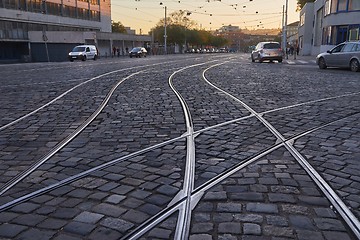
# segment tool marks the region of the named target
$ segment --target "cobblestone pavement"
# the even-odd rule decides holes
[[[360,75],[347,70],[329,69],[320,71],[311,59],[288,60],[283,63],[252,63],[246,54],[195,55],[151,56],[141,59],[103,59],[83,62],[1,65],[0,150],[0,239],[245,239],[269,239],[273,240],[294,239],[358,239],[360,212],[360,125]],[[317,183],[299,159],[308,162],[349,211],[354,225],[348,224],[337,207]],[[176,93],[180,94],[189,109],[191,130],[185,124],[187,120]],[[169,86],[170,77],[175,90]]]

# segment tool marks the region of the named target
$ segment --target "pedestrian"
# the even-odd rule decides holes
[[[120,48],[115,49],[117,50],[117,56],[120,57]]]
[[[113,50],[113,56],[116,56],[116,47],[114,45]]]
[[[294,53],[294,46],[292,44],[290,47],[290,55],[293,55]]]
[[[126,55],[130,54],[129,53],[129,49],[130,48],[126,47]]]

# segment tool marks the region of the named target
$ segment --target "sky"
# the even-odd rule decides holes
[[[165,15],[165,5],[167,8],[167,15],[173,12],[181,10],[190,12],[189,18],[197,24],[197,28],[208,30],[215,30],[227,25],[238,26],[242,29],[277,28],[281,28],[282,22],[282,13],[286,0],[111,0],[111,17],[113,21],[120,22],[125,26],[135,30],[137,34],[147,34]],[[288,0],[288,24],[299,20],[299,14],[296,10],[296,0]]]

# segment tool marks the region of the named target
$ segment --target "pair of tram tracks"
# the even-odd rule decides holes
[[[147,70],[142,70],[130,74],[126,77],[119,81],[113,86],[97,109],[82,123],[71,133],[65,138],[53,147],[49,152],[44,155],[38,160],[32,164],[24,171],[17,175],[0,187],[0,197],[2,195],[21,181],[28,176],[52,157],[62,149],[85,129],[102,111],[107,105],[110,99],[114,92],[119,86],[123,82],[137,75],[145,72]],[[133,69],[144,68],[144,65],[140,67],[135,67],[111,71],[100,75],[83,82],[71,88],[50,101],[40,107],[21,117],[11,122],[0,127],[0,132],[19,122],[33,115],[57,101],[76,89],[84,85],[93,81],[112,74],[116,73],[131,70]],[[163,65],[169,63],[176,62],[174,61],[167,61],[169,62],[152,64],[145,66],[146,67],[153,67],[159,65]]]
[[[174,212],[179,211],[177,228],[175,234],[175,239],[186,239],[189,235],[191,215],[192,210],[197,204],[206,191],[245,167],[281,147],[285,147],[306,171],[317,185],[324,193],[331,203],[341,215],[357,237],[359,237],[359,222],[333,190],[320,175],[293,146],[293,142],[297,139],[350,117],[348,116],[309,130],[289,139],[285,139],[262,115],[268,113],[296,107],[360,94],[360,93],[352,93],[311,101],[258,113],[252,109],[246,104],[236,97],[214,85],[206,78],[205,73],[210,69],[227,63],[227,61],[212,66],[203,71],[203,78],[210,86],[223,93],[239,103],[249,111],[250,115],[213,126],[194,132],[190,110],[185,100],[173,85],[173,77],[177,74],[190,68],[210,63],[208,62],[188,66],[174,72],[169,78],[169,84],[181,103],[184,112],[187,128],[187,132],[181,136],[147,148],[98,166],[31,193],[0,206],[0,212],[4,211],[18,204],[29,200],[35,197],[63,186],[67,185],[92,173],[161,147],[178,141],[186,138],[187,146],[185,173],[183,188],[174,198],[165,209],[147,220],[122,239],[137,239],[161,222],[173,214]],[[251,158],[244,161],[220,174],[202,185],[194,189],[195,161],[195,143],[194,139],[200,134],[207,131],[221,126],[225,126],[239,121],[256,117],[278,140],[274,145],[263,151]],[[109,100],[103,100],[104,106],[98,109],[100,113]],[[127,79],[143,72],[143,70],[128,76]],[[83,129],[72,138],[77,136],[87,125],[85,123],[79,128]],[[3,188],[0,195],[5,192]],[[16,183],[6,189],[7,190],[16,184]],[[27,176],[23,176],[17,183],[22,179]],[[111,97],[110,92],[107,97]],[[65,145],[72,140],[68,140]],[[36,163],[37,167],[41,165]]]

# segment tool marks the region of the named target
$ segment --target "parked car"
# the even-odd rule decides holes
[[[360,41],[350,41],[339,44],[332,49],[326,52],[320,54],[316,57],[316,61],[320,69],[325,69],[328,67],[351,68],[350,69],[355,72],[360,71]]]
[[[283,53],[279,42],[259,42],[254,49],[251,54],[251,59],[254,63],[257,59],[260,63],[266,60],[272,61],[275,60],[281,63],[283,59]]]
[[[73,48],[73,49],[68,55],[69,60],[72,62],[75,60],[79,60],[86,61],[87,59],[91,59],[96,60],[98,57],[98,53],[97,48],[93,45],[81,45]]]
[[[135,57],[141,58],[142,57],[146,57],[147,55],[147,50],[143,47],[136,47],[132,49],[129,53],[130,58]]]

